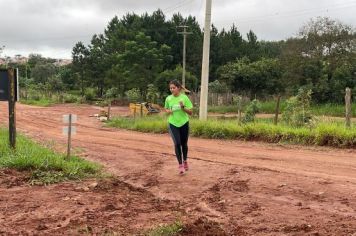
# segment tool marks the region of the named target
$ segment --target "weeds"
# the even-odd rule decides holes
[[[159,227],[152,229],[145,234],[145,235],[150,236],[173,236],[178,234],[183,228],[183,224],[179,221],[177,221],[171,224],[159,226]]]
[[[17,138],[17,146],[16,151],[9,148],[8,141],[8,133],[4,130],[0,128],[0,168],[12,168],[21,171],[30,171],[30,182],[33,184],[49,184],[67,180],[77,180],[88,177],[94,177],[99,175],[101,167],[95,164],[77,157],[73,157],[66,159],[64,155],[53,152],[53,151],[41,146],[26,138],[19,135]]]
[[[226,120],[210,119],[207,121],[202,121],[195,119],[191,119],[190,124],[190,133],[192,136],[217,139],[229,139],[256,140],[273,143],[285,142],[297,144],[314,145],[352,148],[356,148],[356,128],[346,129],[342,121],[338,122],[321,122],[313,127],[293,127],[285,125],[274,125],[270,119],[258,119],[253,123],[249,123],[239,126],[237,120]],[[107,125],[114,127],[140,131],[142,132],[167,133],[167,123],[166,118],[157,116],[158,117],[140,118],[124,118],[118,117],[107,123]]]

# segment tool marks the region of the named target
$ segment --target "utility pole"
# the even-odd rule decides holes
[[[206,0],[206,8],[205,21],[204,32],[203,53],[202,69],[201,80],[201,89],[200,98],[199,119],[202,120],[207,120],[207,113],[208,93],[209,71],[209,62],[210,40],[210,36],[211,14],[211,10],[212,0]]]
[[[189,27],[185,25],[182,26],[178,26],[178,27],[183,28],[183,32],[178,32],[178,34],[182,34],[183,36],[183,65],[182,80],[182,84],[184,88],[185,86],[185,82],[186,66],[186,39],[188,34],[192,34],[192,32],[188,32],[185,30]]]

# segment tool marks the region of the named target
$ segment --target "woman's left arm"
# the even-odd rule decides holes
[[[186,107],[183,102],[184,101],[180,101],[180,105],[182,110],[187,113],[187,114],[192,115],[192,109],[190,109],[186,108]]]

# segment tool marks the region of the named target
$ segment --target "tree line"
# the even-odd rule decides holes
[[[102,34],[94,34],[89,45],[79,42],[74,45],[72,52],[72,64],[64,67],[56,67],[50,59],[45,59],[38,55],[31,55],[25,70],[28,79],[24,82],[26,86],[41,86],[45,89],[55,91],[78,90],[83,96],[89,88],[99,97],[108,96],[119,98],[126,97],[129,91],[136,92],[143,101],[153,94],[161,99],[169,93],[167,83],[173,79],[181,79],[182,70],[181,66],[182,60],[183,36],[177,33],[181,25],[187,25],[192,33],[187,37],[186,78],[187,89],[199,92],[202,55],[203,31],[194,16],[183,17],[179,12],[168,19],[160,9],[150,14],[146,13],[141,15],[129,13],[120,18],[116,16],[109,22]],[[311,89],[314,102],[342,102],[345,86],[356,90],[356,33],[354,27],[326,17],[318,17],[303,25],[295,37],[279,41],[260,41],[252,30],[244,37],[238,30],[238,26],[233,25],[228,29],[218,29],[212,24],[211,36],[209,86],[213,92],[224,92],[229,91],[253,98],[263,98],[273,95],[294,95],[300,88]]]

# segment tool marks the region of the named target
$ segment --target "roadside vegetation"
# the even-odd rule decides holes
[[[36,106],[47,107],[51,105],[56,104],[56,102],[54,100],[46,98],[42,98],[37,100],[32,99],[22,100],[21,101],[22,104],[32,105]]]
[[[184,226],[183,225],[180,221],[176,221],[175,223],[162,225],[158,227],[152,229],[145,233],[144,235],[149,236],[173,236],[177,235],[182,231]]]
[[[15,151],[10,148],[8,144],[8,132],[1,128],[0,129],[0,168],[9,168],[21,171],[29,172],[29,182],[32,184],[49,184],[69,180],[78,180],[90,177],[98,177],[101,173],[101,167],[94,163],[73,156],[68,159],[62,154],[59,154],[34,142],[23,136],[18,135],[17,140],[17,145]]]
[[[341,104],[337,104],[328,103],[324,104],[312,104],[311,106],[311,110],[314,115],[319,116],[325,116],[344,117],[345,115],[345,105]],[[228,113],[237,113],[237,109],[238,109],[236,105],[229,105],[227,106],[210,106],[208,110],[208,112],[219,113],[223,114]],[[275,109],[276,103],[275,101],[262,101],[264,102],[260,102],[260,113],[267,114],[273,114],[275,113]],[[287,101],[283,100],[280,105],[280,110],[284,110],[286,107],[286,102]],[[355,117],[356,115],[356,103],[352,105],[353,117]]]
[[[199,137],[217,139],[233,139],[262,141],[272,143],[286,143],[310,145],[329,146],[343,148],[356,148],[356,128],[346,129],[344,123],[340,121],[328,122],[321,122],[314,127],[292,127],[285,124],[273,125],[272,119],[260,119],[256,118],[254,122],[243,124],[239,124],[237,119],[208,119],[208,121],[201,121],[197,119],[191,119],[190,124],[190,132],[192,136]],[[167,122],[165,117],[158,116],[152,117],[136,118],[116,117],[106,124],[112,127],[121,128],[143,132],[162,133],[167,133]]]
[[[356,126],[346,127],[345,122],[341,119],[322,119],[312,113],[311,105],[311,90],[301,88],[296,96],[293,96],[286,100],[286,105],[279,120],[276,124],[274,118],[257,118],[256,114],[261,111],[261,105],[257,99],[250,102],[244,109],[244,114],[239,117],[225,118],[216,118],[205,121],[201,121],[195,118],[191,119],[190,124],[190,133],[194,136],[206,138],[254,140],[263,141],[273,143],[282,143],[284,142],[298,144],[340,147],[352,148],[356,147]],[[167,122],[165,116],[147,116],[149,117],[131,118],[117,117],[108,122],[109,126],[146,132],[163,133],[167,132]]]

